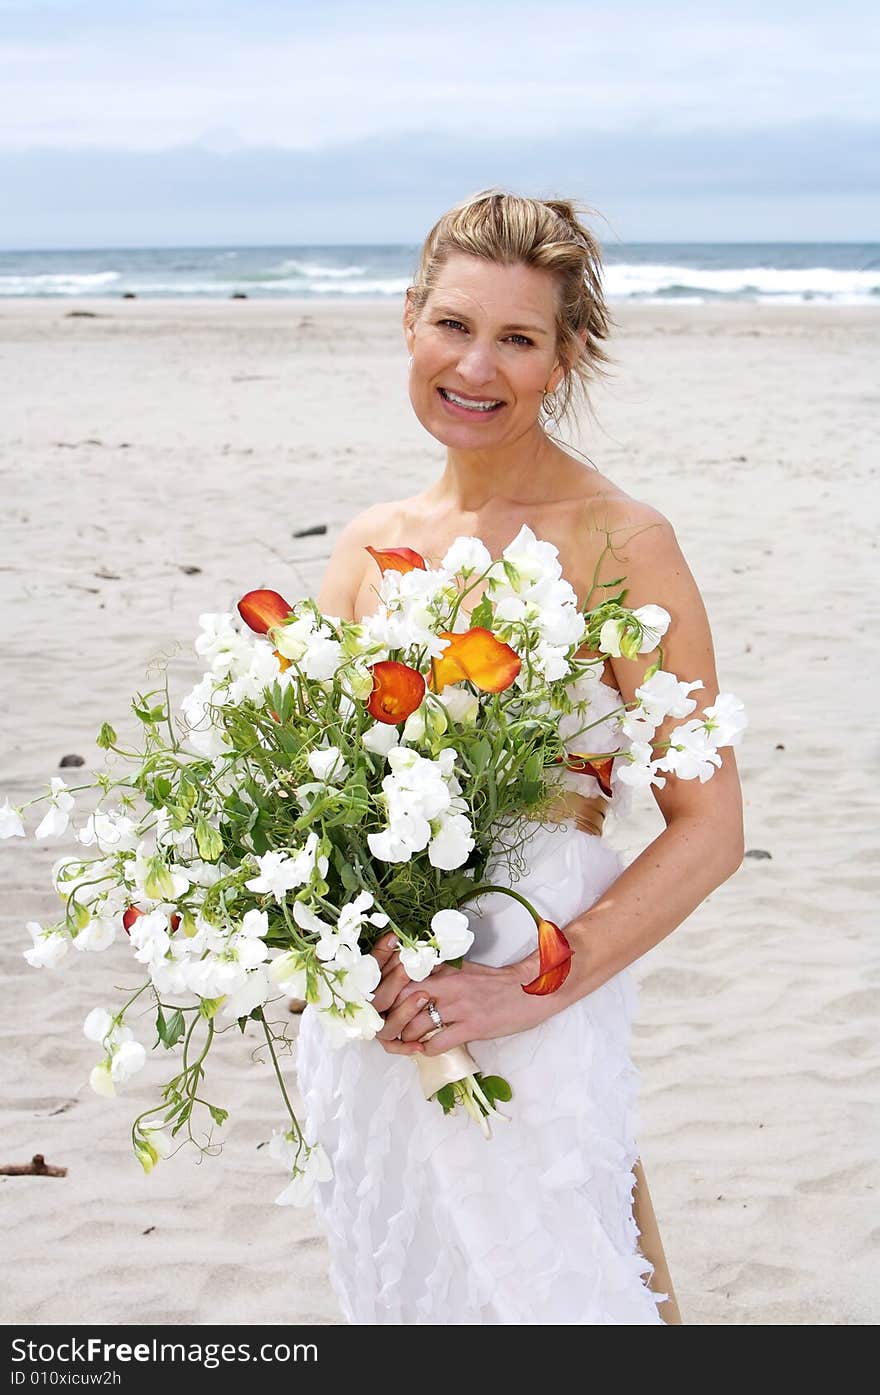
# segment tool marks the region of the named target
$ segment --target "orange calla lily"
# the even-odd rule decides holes
[[[406,573],[416,569],[427,570],[424,558],[415,550],[405,547],[376,550],[367,544],[366,549],[377,563],[383,573],[390,570]]]
[[[398,661],[386,660],[373,665],[370,670],[373,676],[373,690],[367,702],[367,709],[377,721],[395,725],[405,720],[421,705],[426,691],[425,677],[416,670]]]
[[[431,688],[439,694],[447,684],[468,679],[484,692],[501,692],[511,685],[521,669],[521,659],[509,645],[500,640],[488,629],[477,627],[463,633],[440,631],[440,637],[450,641],[442,655],[432,661]]]
[[[538,976],[527,984],[522,985],[524,991],[532,995],[544,995],[557,991],[568,976],[573,952],[567,939],[559,927],[550,921],[541,918],[538,922],[538,931],[540,970]]]
[[[247,625],[256,633],[265,634],[273,627],[281,624],[291,612],[292,608],[278,593],[270,590],[255,590],[247,593],[238,603],[238,610]]]
[[[611,778],[614,756],[598,759],[582,753],[570,752],[566,764],[568,770],[577,773],[583,773],[593,775],[596,779],[603,794],[609,797],[613,797],[613,790]]]

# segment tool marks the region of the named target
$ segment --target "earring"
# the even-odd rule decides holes
[[[558,409],[558,405],[555,392],[545,392],[542,396],[542,408],[544,412],[549,419],[554,419]]]
[[[410,354],[408,360],[408,368],[412,368],[413,363],[414,359],[412,354]]]

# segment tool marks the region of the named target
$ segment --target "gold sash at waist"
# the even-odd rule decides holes
[[[546,817],[551,822],[566,819],[572,820],[581,831],[601,837],[607,807],[609,802],[604,796],[586,796],[571,790],[563,790],[554,800]]]

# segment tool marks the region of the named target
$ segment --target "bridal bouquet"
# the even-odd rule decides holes
[[[89,785],[100,797],[75,834],[82,852],[59,859],[52,874],[64,911],[54,924],[29,923],[28,963],[56,968],[71,951],[99,952],[123,939],[143,977],[122,1003],[92,1009],[83,1028],[100,1052],[89,1081],[98,1094],[113,1095],[145,1064],[147,1049],[135,1032],[154,1027],[153,1047],[176,1064],[158,1099],[132,1125],[133,1150],[147,1172],[180,1140],[210,1151],[215,1126],[228,1114],[203,1096],[206,1058],[218,1030],[260,1033],[276,1072],[289,1123],[272,1138],[271,1152],[290,1172],[282,1201],[301,1201],[329,1165],[318,1140],[307,1140],[290,1103],[275,1048],[287,1040],[266,1019],[272,994],[294,994],[321,1017],[329,1047],[376,1035],[384,1021],[370,1003],[381,976],[370,947],[391,928],[409,978],[423,981],[440,962],[459,964],[475,938],[462,907],[493,890],[524,904],[535,920],[540,967],[525,993],[552,994],[568,975],[572,951],[562,930],[514,891],[483,879],[492,854],[517,857],[523,820],[548,818],[567,771],[590,772],[609,797],[617,784],[664,784],[665,774],[706,780],[721,763],[718,747],[734,743],[746,724],[741,702],[726,692],[661,743],[651,739],[666,716],[689,717],[700,681],[683,682],[662,667],[662,639],[671,617],[654,604],[629,611],[621,590],[584,609],[562,574],[556,549],[525,526],[497,560],[476,537],[458,537],[436,568],[410,548],[368,549],[379,568],[376,612],[358,624],[322,613],[309,597],[290,605],[273,591],[250,591],[232,613],[202,615],[195,647],[208,669],[174,714],[167,684],[132,701],[144,737],[138,750],[124,747],[109,723],[102,726],[97,745],[117,756],[126,773],[102,773]],[[483,1077],[466,1047],[417,1061],[426,1097],[468,1110],[485,1130],[512,1089],[501,1077]],[[590,750],[591,704],[604,656],[657,651],[634,703],[618,711],[628,750]],[[60,837],[68,828],[77,792],[55,777],[35,838]],[[0,836],[23,835],[23,811],[0,805]],[[574,657],[585,645],[599,658]],[[206,1144],[193,1132],[207,1123]],[[464,605],[482,587],[471,613]]]

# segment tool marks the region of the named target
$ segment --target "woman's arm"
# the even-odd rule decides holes
[[[651,789],[667,826],[595,903],[564,930],[575,950],[568,980],[554,997],[558,1009],[590,992],[659,943],[740,867],[744,853],[742,792],[733,748],[721,748],[722,765],[706,783],[667,776],[665,787]],[[626,606],[634,608],[653,602],[664,607],[673,619],[662,641],[663,667],[685,681],[701,680],[704,686],[690,693],[697,702],[695,717],[718,696],[719,687],[713,643],[704,602],[669,521],[654,510],[641,505],[622,530],[631,540],[616,550],[614,575],[626,574]],[[635,702],[635,691],[657,654],[640,654],[636,659],[610,658],[614,676],[625,703]],[[655,734],[654,742],[663,741],[684,718],[667,718]],[[537,953],[522,968],[527,973],[537,961]]]
[[[669,776],[663,789],[651,787],[667,827],[589,909],[563,927],[574,951],[569,977],[559,991],[538,999],[522,993],[522,986],[538,974],[539,953],[500,970],[466,962],[461,970],[439,968],[425,984],[405,984],[387,1015],[382,1045],[393,1051],[430,1029],[425,1012],[413,1017],[414,995],[424,996],[426,985],[451,1027],[425,1043],[424,1053],[431,1056],[462,1042],[493,1038],[529,1028],[593,991],[665,938],[718,886],[740,867],[744,849],[742,795],[733,749],[722,747],[722,765],[706,783]],[[685,681],[702,680],[704,687],[691,692],[699,703],[692,716],[714,702],[719,690],[713,644],[704,603],[669,522],[654,509],[630,504],[631,512],[613,536],[629,540],[617,546],[608,577],[626,574],[627,607],[656,603],[669,611],[672,621],[663,642],[663,666]],[[646,670],[657,653],[611,660],[616,683],[625,702],[631,702]],[[682,719],[668,718],[658,729],[654,741],[663,740]]]

